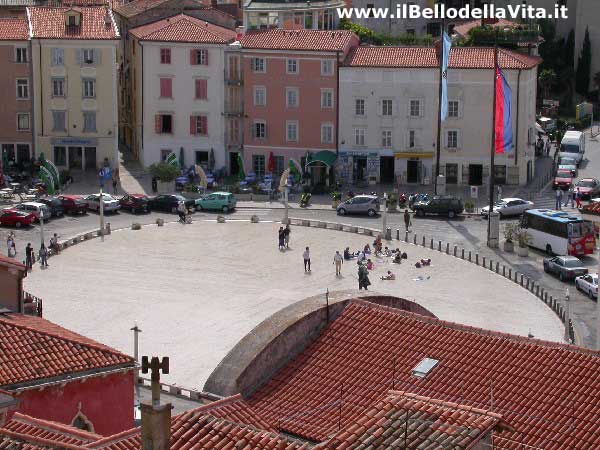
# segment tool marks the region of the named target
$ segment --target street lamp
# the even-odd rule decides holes
[[[40,248],[43,244],[44,245],[45,240],[44,237],[44,222],[45,214],[44,209],[40,209],[40,215],[39,219],[40,225],[40,233],[41,243]]]
[[[565,298],[565,340],[567,343],[571,343],[570,326],[570,297],[569,290],[568,288],[566,289]]]

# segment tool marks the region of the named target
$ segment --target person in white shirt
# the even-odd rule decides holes
[[[303,254],[304,266],[305,273],[306,272],[311,272],[311,267],[310,254],[309,247],[306,247],[306,248]]]
[[[335,265],[336,269],[336,276],[341,276],[341,268],[343,261],[343,257],[337,250],[334,256],[333,261]]]

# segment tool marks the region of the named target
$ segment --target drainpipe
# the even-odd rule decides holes
[[[516,125],[515,148],[515,166],[518,166],[518,159],[519,137],[519,133],[520,123],[519,119],[520,113],[520,81],[522,69],[519,69],[518,73],[517,92],[517,110],[516,119],[517,127]]]
[[[31,158],[33,162],[35,159],[36,152],[35,145],[35,131],[34,108],[35,97],[34,95],[35,89],[33,66],[33,46],[31,38],[28,44],[28,49],[29,59],[28,63],[29,67],[29,77],[31,85],[30,90],[30,121],[31,143]]]
[[[141,41],[138,40],[141,51],[141,66],[136,72],[136,76],[141,70],[141,109],[142,107],[141,116],[140,132],[141,142],[141,148],[138,149],[138,161],[139,159],[139,150],[143,151],[144,147],[144,113],[145,115],[144,108],[144,52],[144,48]],[[135,42],[132,43],[135,45]],[[142,164],[143,167],[143,161]]]
[[[41,124],[40,128],[43,136],[44,130],[44,113],[45,109],[43,103],[44,99],[43,92],[43,80],[41,72],[42,70],[42,47],[40,41],[38,41],[39,58],[39,62],[38,66],[39,70],[40,94],[40,112],[41,110],[40,119]],[[65,120],[66,122],[66,117]]]
[[[336,50],[336,106],[335,129],[334,127],[335,134],[335,138],[336,156],[340,155],[339,154],[339,143],[338,145],[339,137],[338,127],[339,121],[339,100],[340,94],[339,87],[340,89],[339,76],[339,58],[340,52]]]

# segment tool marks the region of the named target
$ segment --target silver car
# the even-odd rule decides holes
[[[588,274],[586,275],[580,276],[575,279],[575,285],[577,289],[585,293],[592,299],[598,299],[598,274]]]
[[[119,201],[110,195],[106,193],[102,194],[103,200],[103,206],[104,212],[114,212],[118,211],[121,207]],[[87,202],[89,210],[98,211],[100,210],[100,194],[92,194],[85,197],[85,201]]]
[[[584,267],[581,261],[577,258],[573,256],[557,256],[544,259],[544,272],[557,274],[561,282],[562,281],[572,280],[577,277],[589,274],[588,273],[588,269]]]
[[[51,218],[51,212],[47,205],[37,202],[25,202],[15,206],[13,208],[23,212],[30,213],[34,214],[36,221],[39,221],[41,215],[43,214],[44,219],[47,220]]]
[[[534,205],[533,202],[524,200],[519,198],[503,198],[495,204],[493,210],[499,214],[501,218],[510,216],[514,216],[521,215],[525,211],[533,208]],[[482,208],[481,215],[488,216],[489,206]]]
[[[337,214],[342,216],[348,214],[366,214],[370,217],[376,216],[380,209],[380,201],[378,197],[374,195],[357,195],[341,203],[337,207]]]

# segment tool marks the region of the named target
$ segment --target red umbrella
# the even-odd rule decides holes
[[[270,152],[268,161],[267,170],[269,173],[273,173],[275,169],[275,165],[273,152]]]

